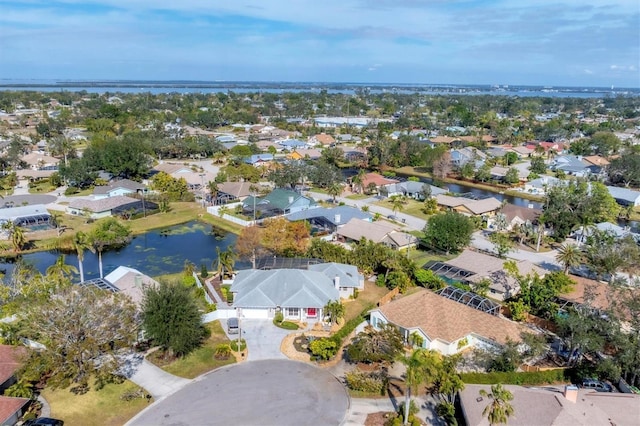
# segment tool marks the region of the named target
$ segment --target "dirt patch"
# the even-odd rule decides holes
[[[390,416],[390,412],[377,412],[368,414],[364,424],[364,426],[384,426],[386,422]]]

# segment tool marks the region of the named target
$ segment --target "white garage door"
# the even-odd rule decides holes
[[[263,319],[268,319],[268,309],[251,309],[243,308],[242,311],[242,317],[246,318]]]

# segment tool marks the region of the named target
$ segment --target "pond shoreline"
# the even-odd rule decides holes
[[[449,177],[441,179],[432,177],[434,176],[430,173],[416,171],[414,167],[406,166],[401,168],[391,169],[399,174],[399,175],[420,177],[430,179],[444,183],[456,184],[461,186],[473,188],[524,199],[537,202],[544,202],[544,197],[531,194],[524,192],[518,191],[512,188],[504,187],[504,188],[483,183],[479,183],[466,180],[453,178]]]

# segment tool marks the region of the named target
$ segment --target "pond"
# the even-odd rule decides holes
[[[121,249],[103,252],[103,268],[105,276],[121,265],[134,268],[149,276],[155,276],[179,272],[183,269],[184,261],[188,259],[195,264],[198,272],[201,264],[205,264],[208,270],[212,271],[212,264],[216,256],[216,246],[223,252],[227,247],[235,245],[236,235],[222,231],[210,225],[200,222],[194,221],[185,224],[153,230],[132,239],[131,243]],[[40,271],[44,273],[48,267],[54,263],[60,254],[57,250],[23,255],[23,260],[33,265]],[[85,250],[83,263],[85,279],[99,278],[98,255]],[[69,253],[66,257],[66,263],[78,267],[77,255]],[[13,263],[5,262],[0,264],[0,269],[6,269],[6,273],[10,274],[14,267]]]

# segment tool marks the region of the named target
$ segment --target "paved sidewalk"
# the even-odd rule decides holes
[[[379,412],[392,412],[396,410],[390,398],[381,398],[377,399],[367,398],[351,398],[351,406],[343,424],[345,426],[359,426],[364,425],[368,414]]]
[[[124,373],[127,378],[139,386],[145,389],[156,401],[165,397],[175,392],[191,382],[191,380],[182,378],[168,373],[144,359],[142,354],[132,354],[127,357],[124,369]]]

